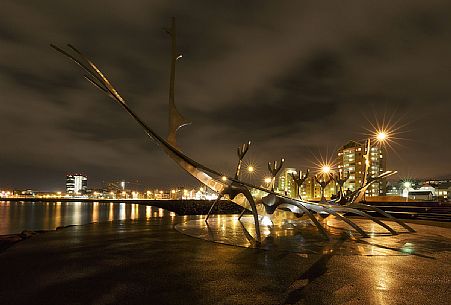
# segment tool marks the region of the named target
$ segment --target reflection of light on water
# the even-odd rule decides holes
[[[73,216],[74,220],[74,224],[81,224],[82,212],[81,214],[82,202],[74,202],[74,214]]]
[[[152,211],[151,206],[146,206],[146,218],[150,218],[151,217],[151,213]]]
[[[121,220],[126,219],[125,203],[121,202],[123,203],[120,203],[119,210],[119,219]]]
[[[139,217],[139,212],[140,206],[139,204],[135,204],[135,218],[138,219]]]
[[[137,204],[131,204],[131,213],[130,217],[131,219],[135,219],[135,211]]]
[[[112,202],[111,202],[109,206],[109,213],[108,213],[109,215],[108,220],[111,221],[113,220],[114,206]]]
[[[56,202],[55,213],[55,223],[58,223],[58,226],[61,226],[62,224],[62,217],[61,212],[62,214],[61,207],[61,202]]]
[[[99,220],[99,204],[98,202],[94,202],[93,205],[93,210],[92,221],[94,222],[98,222]]]
[[[158,215],[159,217],[163,217],[164,211],[162,208],[159,208],[158,211]]]

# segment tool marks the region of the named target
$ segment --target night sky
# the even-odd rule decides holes
[[[133,120],[115,103],[83,79],[80,69],[49,47],[50,42],[62,46],[70,42],[93,59],[108,76],[128,103],[153,128],[162,135],[167,134],[167,110],[170,52],[170,39],[163,29],[169,26],[171,16],[177,17],[178,47],[184,58],[177,64],[176,103],[180,111],[193,124],[180,130],[178,141],[183,151],[195,160],[232,175],[236,161],[236,146],[249,140],[253,141],[248,158],[257,164],[256,182],[266,175],[266,162],[284,157],[288,167],[312,167],[316,158],[334,156],[337,148],[352,139],[365,139],[373,122],[391,121],[398,129],[397,140],[389,150],[387,168],[399,170],[399,177],[437,178],[451,176],[450,120],[451,112],[451,1],[445,1],[267,1],[144,1],[31,1],[1,0],[0,14],[0,188],[31,188],[39,190],[63,190],[66,173],[85,173],[88,177],[90,186],[95,187],[108,180],[139,180],[145,187],[196,186],[196,181],[185,173],[160,151]]]

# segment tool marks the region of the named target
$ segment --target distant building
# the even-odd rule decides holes
[[[433,199],[433,195],[432,191],[428,190],[416,190],[414,191],[409,191],[408,194],[408,199],[411,200],[419,200],[430,201]]]
[[[444,199],[448,199],[451,192],[451,182],[449,182],[445,180],[446,181],[428,181],[424,182],[420,190],[428,190],[432,192],[435,198],[440,199],[438,200]]]
[[[297,174],[297,170],[294,168],[286,168],[282,170],[282,171],[279,175],[277,181],[277,185],[278,192],[289,197],[293,198],[297,198],[299,194],[298,189],[291,175],[292,174]]]
[[[366,153],[366,141],[355,142],[355,141],[351,141],[338,150],[338,167],[346,176],[349,172],[349,179],[344,184],[344,190],[354,191],[362,186],[364,177],[364,169],[365,161],[364,156]],[[370,151],[369,158],[370,165],[369,172],[369,176],[372,177],[377,176],[386,171],[385,152],[381,147],[373,146]],[[386,181],[382,179],[382,181],[373,183],[367,191],[367,195],[374,196],[385,195]]]
[[[77,174],[75,175],[67,175],[66,178],[66,193],[69,194],[82,194],[86,193],[87,189],[87,177],[83,175],[79,175]]]
[[[389,196],[401,196],[402,192],[402,188],[400,184],[398,182],[394,181],[389,181],[391,182],[387,182],[386,187],[386,195]]]
[[[311,200],[320,200],[321,196],[321,187],[315,180],[315,178],[316,177],[312,176],[307,178],[301,187],[301,195],[302,199]],[[324,193],[325,197],[329,199],[336,195],[337,191],[337,187],[336,183],[332,179],[326,187]]]

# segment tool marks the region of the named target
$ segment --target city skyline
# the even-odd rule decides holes
[[[70,42],[78,46],[97,62],[143,117],[163,135],[167,129],[167,92],[169,84],[170,40],[161,28],[169,26],[171,16],[177,16],[179,30],[178,41],[183,57],[177,67],[175,99],[180,110],[193,124],[181,130],[179,139],[181,149],[194,158],[230,174],[234,170],[236,146],[252,140],[249,156],[264,168],[264,163],[284,157],[287,161],[284,167],[311,168],[316,155],[334,156],[336,150],[349,140],[361,140],[376,121],[390,121],[397,127],[403,126],[400,143],[388,152],[387,169],[398,170],[401,177],[437,178],[451,176],[449,163],[450,147],[446,142],[450,129],[448,124],[451,90],[448,85],[451,61],[450,20],[446,4],[413,2],[402,6],[354,3],[348,7],[336,4],[289,7],[264,1],[258,8],[241,6],[225,9],[219,4],[197,7],[180,2],[175,8],[158,1],[148,5],[138,1],[125,4],[111,4],[105,11],[93,3],[93,16],[87,16],[81,4],[30,3],[26,6],[7,0],[1,18],[0,44],[4,55],[0,60],[0,87],[3,97],[0,107],[0,137],[2,141],[0,187],[50,189],[58,187],[68,172],[83,172],[95,183],[116,177],[126,180],[140,179],[144,184],[160,186],[195,184],[190,177],[176,168],[117,107],[79,78],[73,67],[49,48],[47,44]],[[363,103],[363,111],[354,111]],[[30,34],[29,28],[41,29]],[[386,22],[390,31],[383,30]]]

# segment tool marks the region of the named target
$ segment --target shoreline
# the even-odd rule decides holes
[[[214,200],[159,200],[137,199],[96,199],[66,198],[9,198],[1,201],[8,202],[8,201],[13,202],[80,202],[125,203],[137,204],[162,208],[168,211],[173,212],[180,216],[189,215],[206,215],[208,212]],[[219,204],[216,204],[211,213],[212,214],[240,214],[243,208],[228,200],[220,200]]]
[[[0,235],[0,253],[5,252],[9,248],[20,242],[27,240],[37,235],[46,233],[55,232],[67,228],[77,226],[81,226],[95,224],[96,222],[87,223],[78,225],[72,225],[74,224],[69,225],[56,227],[55,229],[49,230],[24,230],[20,233]]]

